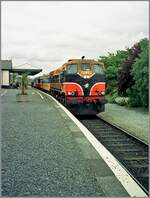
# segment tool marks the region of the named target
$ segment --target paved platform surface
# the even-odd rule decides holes
[[[74,123],[52,99],[44,95],[40,96],[36,91],[31,89],[32,90],[28,90],[29,96],[29,102],[16,102],[16,95],[19,90],[8,90],[2,97],[2,168],[2,195],[5,196],[83,196],[120,196],[118,197],[128,196],[128,194],[109,168],[93,147],[81,132],[79,128]]]
[[[118,126],[126,130],[131,134],[135,136],[140,139],[147,144],[149,144],[149,140],[148,136],[149,132],[149,116],[148,112],[147,112],[141,108],[130,108],[122,106],[120,106],[116,104],[111,104],[107,103],[105,107],[105,112],[100,113],[98,116],[109,122]]]

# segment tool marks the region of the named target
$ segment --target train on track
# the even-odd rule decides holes
[[[83,56],[81,59],[71,59],[69,60],[56,70],[52,71],[47,75],[42,76],[35,78],[33,83],[33,87],[43,90],[49,93],[53,96],[70,110],[73,114],[78,115],[94,115],[101,112],[105,111],[105,105],[106,101],[105,96],[105,89],[106,83],[104,71],[104,63],[100,62],[90,59],[86,59],[85,60]]]

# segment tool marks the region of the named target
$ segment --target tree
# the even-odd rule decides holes
[[[29,74],[25,73],[23,75],[22,73],[21,80],[21,93],[22,95],[26,95],[25,91],[27,87],[28,79],[28,75]]]
[[[116,90],[117,92],[117,78],[118,70],[119,66],[123,60],[125,60],[128,56],[128,49],[124,50],[119,50],[115,53],[107,53],[110,55],[106,56],[101,56],[99,57],[99,61],[102,61],[104,63],[106,76],[107,84],[107,93],[111,94],[115,92]]]
[[[135,62],[136,58],[138,58],[140,51],[140,44],[139,43],[135,44],[130,50],[129,48],[129,55],[127,59],[122,62],[118,71],[118,92],[120,96],[125,96],[129,95],[127,93],[127,89],[131,87],[134,83],[133,75],[131,71],[132,71],[132,66]]]
[[[144,39],[139,43],[141,51],[141,52],[133,65],[132,70],[131,72],[133,77],[134,83],[133,85],[128,91],[130,98],[130,105],[133,106],[139,106],[148,107],[148,93],[149,95],[148,86],[149,73],[148,70],[149,50],[148,46],[149,42],[148,39]]]

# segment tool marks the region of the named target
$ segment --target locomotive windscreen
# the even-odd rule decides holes
[[[68,75],[69,74],[73,74],[77,73],[77,65],[75,64],[69,64],[67,70]]]
[[[104,72],[102,66],[98,64],[94,64],[93,67],[94,72],[97,74],[104,74]]]
[[[90,69],[90,64],[86,63],[82,63],[81,66],[81,70],[86,71],[90,70],[91,68]]]

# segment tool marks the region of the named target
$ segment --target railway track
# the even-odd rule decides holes
[[[129,173],[143,189],[148,195],[149,187],[149,162],[148,147],[147,145],[128,134],[113,126],[99,118],[95,116],[91,120],[91,117],[77,117],[82,124],[87,128],[88,128],[93,135],[112,153],[125,168]]]

